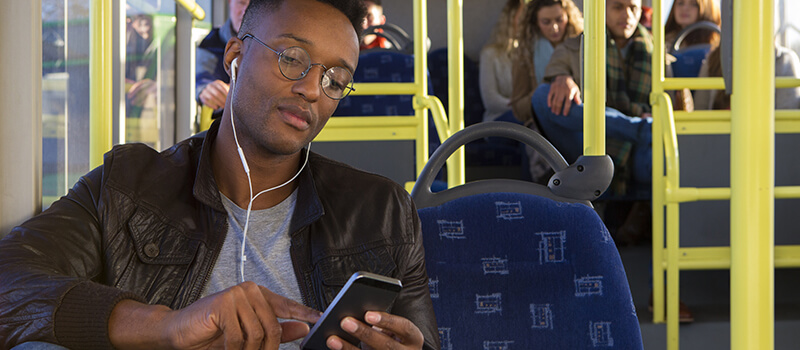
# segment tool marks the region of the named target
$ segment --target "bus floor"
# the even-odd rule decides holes
[[[681,325],[679,333],[681,350],[715,350],[730,349],[730,279],[729,270],[693,270],[681,272],[680,299],[689,306],[695,317],[695,323]],[[650,350],[666,349],[666,325],[652,323],[652,314],[648,309],[648,301],[651,290],[651,248],[649,242],[640,245],[618,248],[626,270],[640,323],[645,349]],[[796,349],[800,341],[800,279],[800,269],[775,269],[775,349]]]

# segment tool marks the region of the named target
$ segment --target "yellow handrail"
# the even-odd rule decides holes
[[[100,0],[91,0],[90,11],[90,96],[89,154],[90,168],[95,168],[103,163],[103,154],[112,148],[113,143],[112,88],[113,81],[112,70],[112,7],[110,1]]]
[[[584,140],[584,155],[594,156],[606,154],[605,145],[605,137],[606,127],[605,123],[606,79],[606,40],[605,1],[584,1],[584,8],[586,27],[584,34],[584,56],[592,59],[584,59],[583,67],[584,77],[584,90],[583,94],[584,100]]]
[[[176,0],[176,2],[183,7],[192,15],[194,19],[202,21],[205,17],[205,12],[203,8],[198,4],[194,1],[188,0]]]
[[[463,0],[447,0],[447,9],[448,29],[447,33],[448,53],[448,99],[450,116],[448,120],[450,134],[454,133],[464,128],[464,64],[463,60],[464,54],[463,31]],[[465,160],[464,147],[460,147],[457,151],[452,154],[448,160],[447,182],[449,188],[465,183],[464,164]],[[424,38],[420,42],[428,39]],[[444,139],[439,139],[444,143]]]

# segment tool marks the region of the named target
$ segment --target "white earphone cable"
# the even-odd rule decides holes
[[[295,175],[285,182],[277,186],[264,190],[253,196],[253,191],[252,180],[250,174],[250,170],[243,151],[238,141],[234,120],[234,111],[233,104],[235,93],[236,63],[232,64],[232,72],[231,87],[232,91],[231,98],[230,117],[234,138],[240,158],[248,180],[250,198],[246,212],[245,224],[243,230],[240,259],[240,281],[244,283],[244,263],[246,260],[245,250],[246,240],[249,224],[249,218],[254,200],[260,195],[283,187],[295,180],[306,166],[310,153],[311,143],[309,142],[304,163]]]

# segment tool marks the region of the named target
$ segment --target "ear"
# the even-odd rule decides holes
[[[243,41],[237,37],[233,36],[227,43],[223,57],[223,65],[225,69],[229,76],[231,76],[231,63],[235,58],[239,57],[239,67],[241,67],[242,60],[241,58]]]
[[[386,23],[386,19],[385,15],[381,15],[380,24],[381,25],[385,25]]]

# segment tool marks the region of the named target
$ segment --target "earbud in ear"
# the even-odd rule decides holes
[[[231,64],[231,80],[234,81],[236,80],[236,72],[238,65],[238,56],[236,59],[235,57]]]

